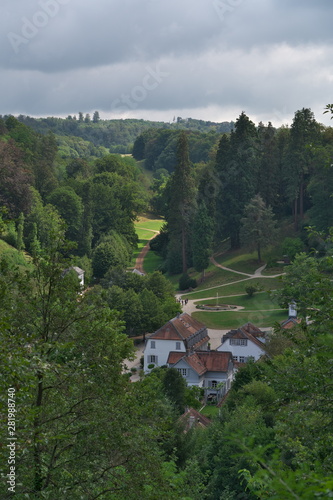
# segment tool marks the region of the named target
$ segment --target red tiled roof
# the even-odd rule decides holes
[[[252,324],[253,323],[247,322],[249,323],[244,324],[240,329],[245,332],[255,337],[263,337],[265,334],[259,328]]]
[[[194,426],[207,427],[211,423],[210,419],[201,414],[193,408],[189,408],[184,414],[180,416],[179,420],[184,423],[186,427],[185,430],[186,431],[190,429],[192,425],[191,424],[191,418],[192,416]]]
[[[205,373],[207,370],[205,366],[200,359],[198,355],[198,353],[194,353],[185,357],[184,359],[187,363],[199,376]]]
[[[301,322],[301,319],[297,318],[289,318],[280,323],[281,327],[285,329],[290,329],[294,327]]]
[[[207,370],[207,371],[226,372],[228,371],[229,362],[232,361],[232,352],[214,351],[201,351],[196,353],[202,363],[203,362]]]
[[[169,354],[167,361],[168,364],[174,364],[178,362],[185,354],[186,353],[182,352],[171,351]]]
[[[186,313],[182,313],[179,317],[174,318],[169,321],[158,330],[152,334],[149,338],[152,339],[175,340],[183,340],[191,336],[200,330],[204,329],[205,325],[196,320],[190,316]]]
[[[174,317],[171,321],[173,325],[179,334],[184,338],[187,338],[206,327],[204,324],[196,320],[186,313],[182,313],[179,317]]]
[[[183,355],[179,357],[173,357],[174,352],[169,354],[168,363],[175,364],[181,359],[183,359],[199,376],[202,375],[208,371],[223,372],[228,372],[229,362],[232,361],[232,352],[214,351],[200,351],[187,355]],[[171,360],[176,360],[172,363]],[[182,354],[180,353],[174,353],[177,354]]]

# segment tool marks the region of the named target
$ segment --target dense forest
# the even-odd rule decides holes
[[[228,129],[213,123],[178,119],[167,126],[151,126],[150,122],[124,120],[121,135],[112,139],[113,127],[121,129],[121,123],[104,123],[98,116],[39,119],[8,116],[0,120],[0,242],[17,252],[3,255],[0,265],[1,411],[0,498],[37,499],[134,499],[230,500],[331,498],[333,494],[332,467],[332,298],[333,154],[333,129],[319,124],[308,108],[297,111],[290,127],[274,128],[272,124],[256,126],[243,112]],[[219,413],[207,428],[186,429],[180,417],[187,406],[200,409],[201,390],[189,387],[176,369],[161,367],[131,384],[123,363],[134,356],[133,340],[129,337],[154,331],[181,310],[169,278],[178,274],[184,289],[192,286],[191,269],[203,273],[216,246],[225,241],[232,248],[254,248],[261,262],[263,249],[288,237],[290,263],[277,294],[281,305],[296,299],[301,322],[291,331],[277,326],[267,345],[267,356],[240,369]],[[165,225],[150,246],[165,259],[159,271],[143,276],[127,272],[138,239],[133,226],[137,216],[148,210],[165,217]],[[64,272],[76,265],[85,270],[87,287],[83,291],[74,272]],[[116,155],[113,146],[126,146],[133,156]],[[10,469],[9,457],[15,456],[15,468]]]
[[[165,259],[165,270],[171,274],[184,273],[193,266],[200,272],[208,266],[208,257],[217,242],[229,239],[231,248],[244,246],[258,248],[258,261],[261,261],[260,248],[284,237],[301,237],[305,245],[321,245],[317,242],[309,242],[305,227],[312,226],[327,233],[333,222],[333,203],[331,195],[333,144],[332,128],[320,125],[315,119],[311,110],[305,108],[296,112],[291,126],[275,129],[270,123],[266,126],[260,123],[257,127],[243,112],[236,121],[235,128],[230,134],[224,134],[214,143],[213,137],[205,160],[194,161],[196,145],[205,149],[211,137],[204,134],[198,139],[195,134],[178,133],[178,139],[161,131],[145,132],[138,137],[133,148],[133,156],[139,159],[145,158],[146,166],[154,171],[157,178],[153,186],[154,195],[151,202],[155,210],[166,218],[166,223],[162,232],[151,244],[153,249],[160,252]],[[170,158],[168,172],[165,161],[165,157]],[[274,231],[279,226],[282,231]]]

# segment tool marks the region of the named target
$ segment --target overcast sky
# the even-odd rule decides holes
[[[325,105],[333,102],[333,0],[44,0],[3,0],[0,21],[1,45],[0,114],[24,114],[32,116],[62,116],[99,111],[102,118],[140,118],[170,121],[176,116],[197,118],[214,121],[234,121],[243,110],[255,123],[271,121],[275,126],[291,123],[295,112],[304,107],[310,107],[319,122],[332,125],[328,115],[322,115]]]

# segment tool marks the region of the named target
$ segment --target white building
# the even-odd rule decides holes
[[[233,359],[235,362],[244,363],[252,359],[255,361],[265,354],[265,333],[251,323],[247,323],[236,330],[232,330],[223,336],[221,345],[217,349],[217,351],[228,351],[232,353]]]
[[[208,349],[209,338],[206,326],[185,313],[181,313],[169,321],[147,339],[144,354],[144,371],[147,372],[153,367],[167,365],[170,352],[182,353],[184,354],[193,352],[199,350],[204,351]]]
[[[197,351],[192,353],[186,354],[171,352],[168,359],[168,366],[177,369],[181,375],[185,378],[188,386],[197,386],[205,389],[205,398],[206,400],[212,397],[218,401],[229,391],[234,375],[234,364],[231,352],[208,351]]]

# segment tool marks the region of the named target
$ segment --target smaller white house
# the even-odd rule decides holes
[[[179,373],[183,376],[186,381],[188,386],[197,386],[205,389],[205,398],[220,401],[225,394],[229,391],[233,379],[234,371],[234,364],[231,352],[208,351],[197,351],[192,353],[186,354],[171,352],[168,359],[168,366],[177,369]]]
[[[169,321],[159,329],[147,338],[144,354],[144,371],[149,372],[152,367],[167,365],[170,352],[182,353],[182,355],[199,350],[207,350],[209,339],[206,326],[185,313],[181,313]]]
[[[217,349],[217,351],[226,351],[231,352],[234,362],[245,363],[251,359],[257,361],[261,356],[265,354],[265,348],[266,334],[254,325],[251,323],[247,323],[236,330],[232,330],[223,336],[221,345]]]

